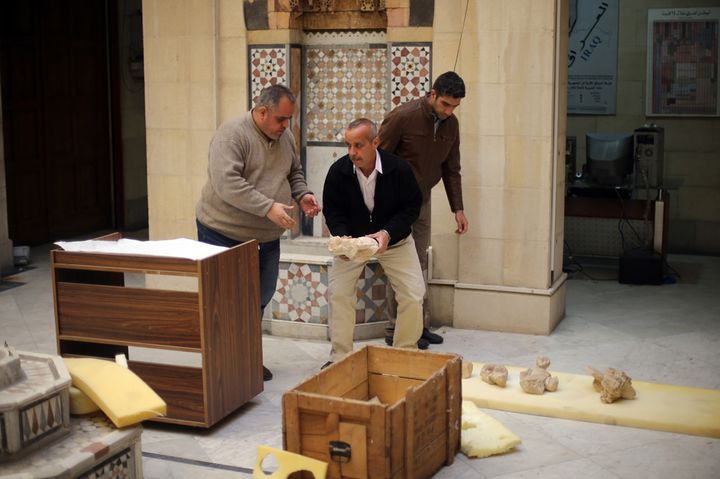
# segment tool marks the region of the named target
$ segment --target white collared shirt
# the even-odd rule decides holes
[[[370,213],[372,213],[374,206],[374,197],[377,177],[378,173],[383,174],[382,165],[379,153],[376,149],[376,157],[375,168],[367,178],[360,169],[353,165],[353,168],[358,180],[363,196],[364,202]]]

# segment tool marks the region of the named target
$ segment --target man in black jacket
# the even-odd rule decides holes
[[[361,237],[366,236],[378,241],[377,258],[389,278],[398,302],[398,310],[393,346],[415,348],[422,332],[422,304],[425,287],[419,262],[411,233],[411,226],[418,216],[422,200],[422,195],[409,165],[399,157],[378,149],[379,139],[376,125],[368,119],[358,119],[349,124],[345,132],[348,154],[335,162],[330,168],[324,184],[323,200],[326,223],[333,236]],[[330,334],[332,344],[331,361],[335,361],[352,351],[355,314],[357,280],[366,262],[352,261],[342,257],[336,257],[330,270],[329,285],[329,298],[331,314]]]

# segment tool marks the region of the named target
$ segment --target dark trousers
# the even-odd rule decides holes
[[[261,308],[261,318],[267,304],[270,302],[276,290],[277,279],[279,273],[280,239],[267,242],[259,243],[260,290],[261,294],[260,302]],[[245,242],[229,238],[207,227],[196,220],[198,237],[198,241],[219,246],[232,247]]]

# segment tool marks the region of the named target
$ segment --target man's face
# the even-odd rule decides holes
[[[461,98],[454,98],[451,96],[438,96],[435,90],[431,90],[429,97],[429,103],[439,119],[443,120],[452,115],[454,111],[461,103]]]
[[[365,125],[361,125],[353,129],[346,129],[345,134],[345,140],[348,150],[348,155],[355,166],[360,169],[367,176],[372,172],[375,166],[376,156],[376,151],[379,144],[379,137],[369,140],[369,128]]]
[[[258,107],[257,111],[258,115],[258,126],[263,133],[269,138],[275,140],[279,139],[287,128],[294,112],[295,104],[290,101],[287,97],[282,97],[279,101],[277,106],[273,108],[269,108],[264,106]]]

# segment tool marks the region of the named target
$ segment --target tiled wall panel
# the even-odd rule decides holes
[[[393,44],[390,48],[390,85],[391,109],[410,100],[426,95],[431,90],[431,45],[427,44]]]
[[[306,79],[305,92],[306,103],[305,110],[306,143],[328,142],[335,143],[342,142],[344,129],[347,124],[356,118],[365,117],[377,122],[381,121],[386,112],[388,76],[386,47],[340,47],[320,45],[307,47],[305,58],[305,75]]]
[[[254,101],[263,89],[271,85],[278,84],[289,85],[288,62],[288,57],[286,45],[276,45],[274,46],[256,46],[250,47],[248,58],[249,62],[250,86],[250,108],[254,103]]]

